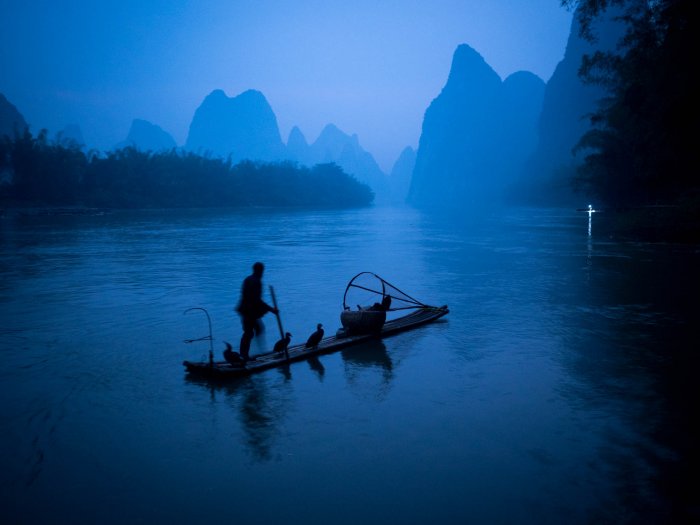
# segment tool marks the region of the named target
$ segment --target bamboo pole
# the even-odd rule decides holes
[[[276,315],[278,327],[279,328],[280,336],[283,340],[285,338],[285,334],[283,330],[281,319],[279,311],[273,286],[271,284],[269,287],[271,296],[275,310],[277,311]],[[287,346],[285,346],[285,356],[288,362],[289,356]]]

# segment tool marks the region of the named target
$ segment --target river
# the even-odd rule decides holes
[[[347,211],[144,211],[72,216],[15,215],[0,217],[0,438],[3,523],[333,523],[677,523],[698,517],[697,393],[700,249],[692,246],[634,243],[596,236],[595,216],[589,233],[586,214],[564,209],[517,209],[439,217],[408,208],[379,207]],[[321,321],[329,334],[337,330],[345,285],[359,271],[373,271],[424,303],[451,307],[444,319],[407,333],[229,383],[217,384],[187,378],[181,361],[206,359],[209,342],[182,343],[208,334],[207,321],[199,306],[210,313],[217,358],[228,340],[236,347],[242,331],[234,310],[241,282],[257,259],[266,263],[264,283],[274,285],[285,329],[293,334],[292,343],[302,343]],[[278,338],[276,319],[266,316],[266,335],[251,346],[253,355],[268,349]]]

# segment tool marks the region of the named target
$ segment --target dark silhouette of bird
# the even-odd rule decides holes
[[[324,331],[320,322],[317,326],[317,330],[310,335],[306,343],[306,348],[310,348],[318,346],[324,335]]]
[[[229,343],[224,341],[226,347],[223,353],[225,360],[230,364],[234,366],[238,366],[243,365],[244,361],[238,352],[233,351],[232,345]]]
[[[382,298],[381,305],[382,310],[387,311],[389,310],[391,305],[392,299],[390,295],[386,295]]]
[[[292,336],[289,332],[286,332],[285,337],[277,341],[274,346],[273,349],[274,352],[282,352],[286,350],[290,342],[290,340]]]

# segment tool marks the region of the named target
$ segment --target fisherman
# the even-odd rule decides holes
[[[268,311],[278,315],[278,310],[269,305],[262,300],[262,277],[264,270],[264,265],[260,262],[255,262],[252,268],[254,272],[243,280],[240,300],[237,307],[237,311],[241,317],[243,329],[243,334],[241,338],[239,351],[241,358],[245,361],[252,360],[249,356],[250,345],[253,338],[256,334],[260,334],[264,329],[260,320]]]
[[[364,308],[358,305],[358,310],[362,310],[364,309],[374,311],[389,311],[391,304],[392,299],[390,295],[384,295],[382,299],[381,303],[375,302],[372,306],[368,308]]]

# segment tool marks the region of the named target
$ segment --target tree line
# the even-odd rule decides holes
[[[593,21],[604,13],[608,16],[612,8],[624,24],[625,33],[616,49],[609,52],[600,51],[585,57],[579,72],[584,81],[601,84],[607,88],[608,94],[591,118],[592,127],[580,140],[576,149],[584,154],[584,161],[576,177],[576,185],[606,204],[617,207],[678,203],[691,201],[696,209],[700,206],[700,189],[695,148],[695,130],[698,121],[696,97],[700,96],[693,55],[698,34],[697,9],[693,9],[691,0],[562,0],[563,6],[575,7],[581,26],[581,35],[594,42]]]
[[[261,206],[288,207],[349,207],[370,205],[374,196],[370,188],[346,173],[335,164],[320,164],[310,168],[299,166],[292,162],[264,163],[245,161],[234,164],[230,159],[212,158],[182,151],[148,152],[129,147],[102,154],[94,151],[85,151],[76,144],[66,144],[48,140],[46,129],[34,136],[27,130],[22,134],[0,139],[0,201],[16,205],[75,206],[111,208],[228,207]]]

